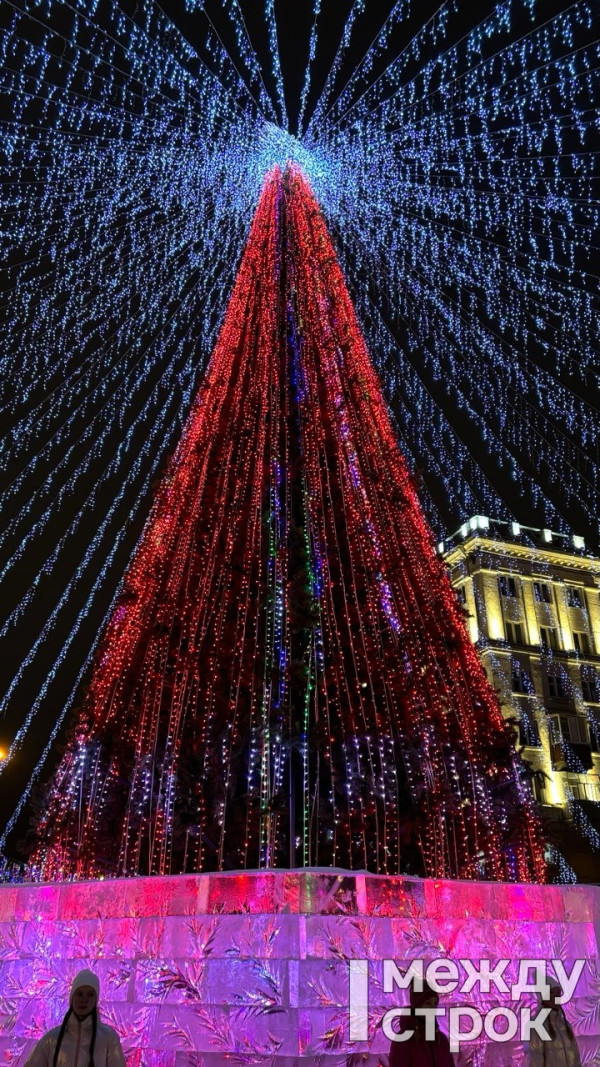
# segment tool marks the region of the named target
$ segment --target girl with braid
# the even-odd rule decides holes
[[[125,1067],[125,1060],[117,1032],[111,1027],[101,1022],[98,1017],[99,980],[90,970],[82,970],[76,976],[72,984],[68,1010],[61,1025],[47,1032],[36,1045],[26,1062],[25,1067]]]

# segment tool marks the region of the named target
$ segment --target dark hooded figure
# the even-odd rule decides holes
[[[439,995],[424,982],[423,990],[419,992],[412,988],[410,994],[410,1014],[401,1020],[400,1033],[412,1032],[412,1036],[403,1041],[393,1041],[390,1048],[389,1067],[454,1067],[454,1058],[451,1053],[448,1039],[435,1023],[435,1038],[430,1041],[426,1039],[426,1018],[415,1014],[416,1008],[437,1008]]]
[[[557,1002],[562,995],[562,989],[558,982],[551,982],[547,998],[541,998],[541,1007],[551,1009],[544,1025],[550,1040],[543,1040],[535,1030],[532,1034],[529,1049],[528,1067],[583,1067],[575,1035],[563,1009]]]
[[[117,1032],[111,1027],[101,1022],[98,1017],[99,979],[90,970],[82,970],[76,976],[72,984],[68,1010],[61,1025],[47,1032],[38,1042],[26,1062],[25,1067],[125,1067],[125,1060]]]

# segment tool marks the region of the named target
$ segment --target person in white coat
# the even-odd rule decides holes
[[[561,1005],[557,1004],[557,1000],[562,994],[562,989],[558,983],[550,983],[548,998],[541,1001],[542,1007],[551,1009],[544,1025],[546,1030],[550,1036],[550,1040],[543,1040],[534,1030],[529,1046],[529,1056],[528,1067],[582,1067],[581,1060],[575,1036],[572,1028]]]
[[[69,1007],[61,1025],[47,1032],[37,1043],[26,1062],[25,1067],[125,1067],[125,1060],[117,1032],[111,1027],[101,1022],[98,1016],[99,981],[96,975],[87,969],[79,972],[73,981],[70,994]]]

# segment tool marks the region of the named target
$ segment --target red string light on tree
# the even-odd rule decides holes
[[[50,787],[34,859],[46,877],[322,865],[447,877],[543,881],[544,865],[539,826],[506,725],[465,629],[457,601],[435,551],[321,213],[303,174],[292,165],[268,174],[211,365],[156,499],[100,649],[80,722]]]

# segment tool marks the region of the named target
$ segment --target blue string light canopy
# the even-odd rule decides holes
[[[266,172],[292,159],[304,170],[323,212],[392,411],[401,448],[421,480],[421,500],[430,523],[440,539],[471,513],[506,519],[534,514],[541,525],[595,535],[592,518],[598,512],[597,277],[599,52],[596,4],[508,0],[483,6],[478,18],[464,0],[446,0],[429,8],[398,0],[374,23],[367,0],[353,0],[333,41],[326,0],[313,0],[299,100],[289,101],[280,8],[274,4],[191,2],[167,12],[151,0],[131,5],[110,0],[6,0],[0,12],[3,198],[1,452],[3,499],[0,570],[2,666],[0,702],[7,753],[0,772],[16,806],[0,842],[4,847],[70,711],[77,705],[101,633],[148,514],[153,486],[177,442],[213,348]]]

